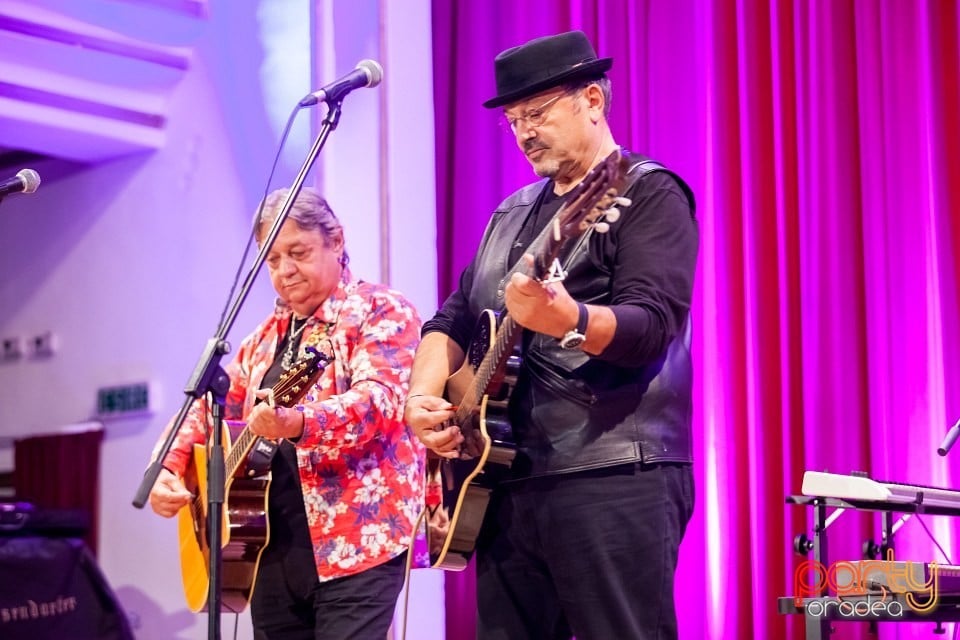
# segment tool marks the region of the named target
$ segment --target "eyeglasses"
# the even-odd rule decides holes
[[[555,96],[539,106],[533,109],[526,111],[523,115],[515,117],[505,116],[505,120],[501,121],[505,128],[509,128],[512,133],[516,134],[521,124],[525,123],[527,127],[538,127],[544,124],[546,120],[548,108],[555,102],[568,93],[565,92]]]

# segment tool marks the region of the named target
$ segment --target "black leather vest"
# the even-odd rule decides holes
[[[616,366],[577,350],[562,350],[554,337],[526,332],[523,364],[510,400],[509,413],[519,451],[513,468],[516,477],[558,473],[629,463],[692,462],[691,425],[692,403],[692,376],[690,350],[690,318],[659,359],[637,368]],[[486,231],[476,259],[473,285],[468,297],[472,312],[478,316],[485,309],[503,310],[503,282],[512,265],[508,263],[510,249],[545,186],[546,180],[526,186],[506,199],[495,212]],[[609,303],[611,280],[609,271],[586,251],[579,252],[567,265],[566,288],[576,300],[602,305]],[[635,155],[630,158],[634,162],[628,176],[628,187],[653,171],[667,171],[663,166]],[[670,171],[687,196],[693,211],[694,202],[690,189]]]

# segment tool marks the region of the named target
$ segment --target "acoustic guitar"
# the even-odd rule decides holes
[[[270,482],[270,462],[279,445],[252,433],[243,422],[225,421],[224,438],[226,486],[224,496],[222,534],[221,611],[238,613],[244,610],[251,598],[261,554],[269,540],[268,511],[267,499]],[[207,610],[210,585],[207,486],[207,448],[205,444],[194,445],[191,459],[184,474],[184,484],[196,497],[178,513],[178,524],[182,580],[188,607],[195,612]],[[314,383],[328,362],[327,356],[312,347],[307,347],[307,356],[282,375],[272,389],[275,404],[286,407],[294,405]]]
[[[462,367],[447,379],[445,397],[458,408],[450,422],[459,426],[464,439],[458,459],[427,455],[426,499],[427,541],[431,567],[451,570],[463,570],[472,555],[492,490],[509,471],[516,453],[512,432],[507,415],[507,407],[521,364],[517,346],[522,329],[508,314],[485,310],[480,317]],[[595,167],[568,195],[564,205],[525,252],[535,256],[532,268],[523,258],[508,272],[505,282],[516,271],[541,280],[563,276],[558,258],[575,252],[577,242],[589,229],[604,233],[617,216],[614,205],[629,205],[629,200],[617,196],[629,166],[617,149]]]

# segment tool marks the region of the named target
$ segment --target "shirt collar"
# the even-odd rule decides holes
[[[336,287],[328,297],[317,309],[312,316],[313,321],[328,324],[334,324],[348,296],[356,289],[357,281],[353,279],[349,267],[343,266],[340,278]],[[274,314],[278,319],[288,318],[293,314],[290,308],[282,299],[276,298]]]

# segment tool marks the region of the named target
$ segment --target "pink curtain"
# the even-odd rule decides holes
[[[702,247],[694,302],[697,509],[681,551],[677,593],[682,638],[802,638],[801,620],[776,614],[776,597],[793,594],[792,575],[801,558],[790,551],[793,535],[812,532],[812,513],[783,503],[785,495],[799,493],[804,470],[861,471],[882,480],[960,488],[960,448],[944,460],[934,452],[944,432],[960,415],[960,164],[952,154],[960,145],[960,19],[955,1],[873,0],[605,0],[495,0],[479,3],[434,0],[434,26],[440,281],[444,298],[472,254],[489,212],[509,191],[533,179],[526,161],[480,103],[495,94],[491,63],[497,52],[528,39],[574,28],[585,30],[602,56],[614,57],[612,126],[620,144],[665,162],[688,180],[698,197]],[[878,515],[845,513],[831,529],[831,559],[858,560],[863,539],[878,539]],[[448,639],[472,639],[475,610],[470,573],[447,575]],[[944,562],[915,518],[897,532],[897,557]],[[923,521],[948,553],[954,551],[958,528],[948,517],[925,517]],[[880,624],[881,638],[927,637],[931,624]],[[835,638],[866,638],[867,625],[838,623]]]

